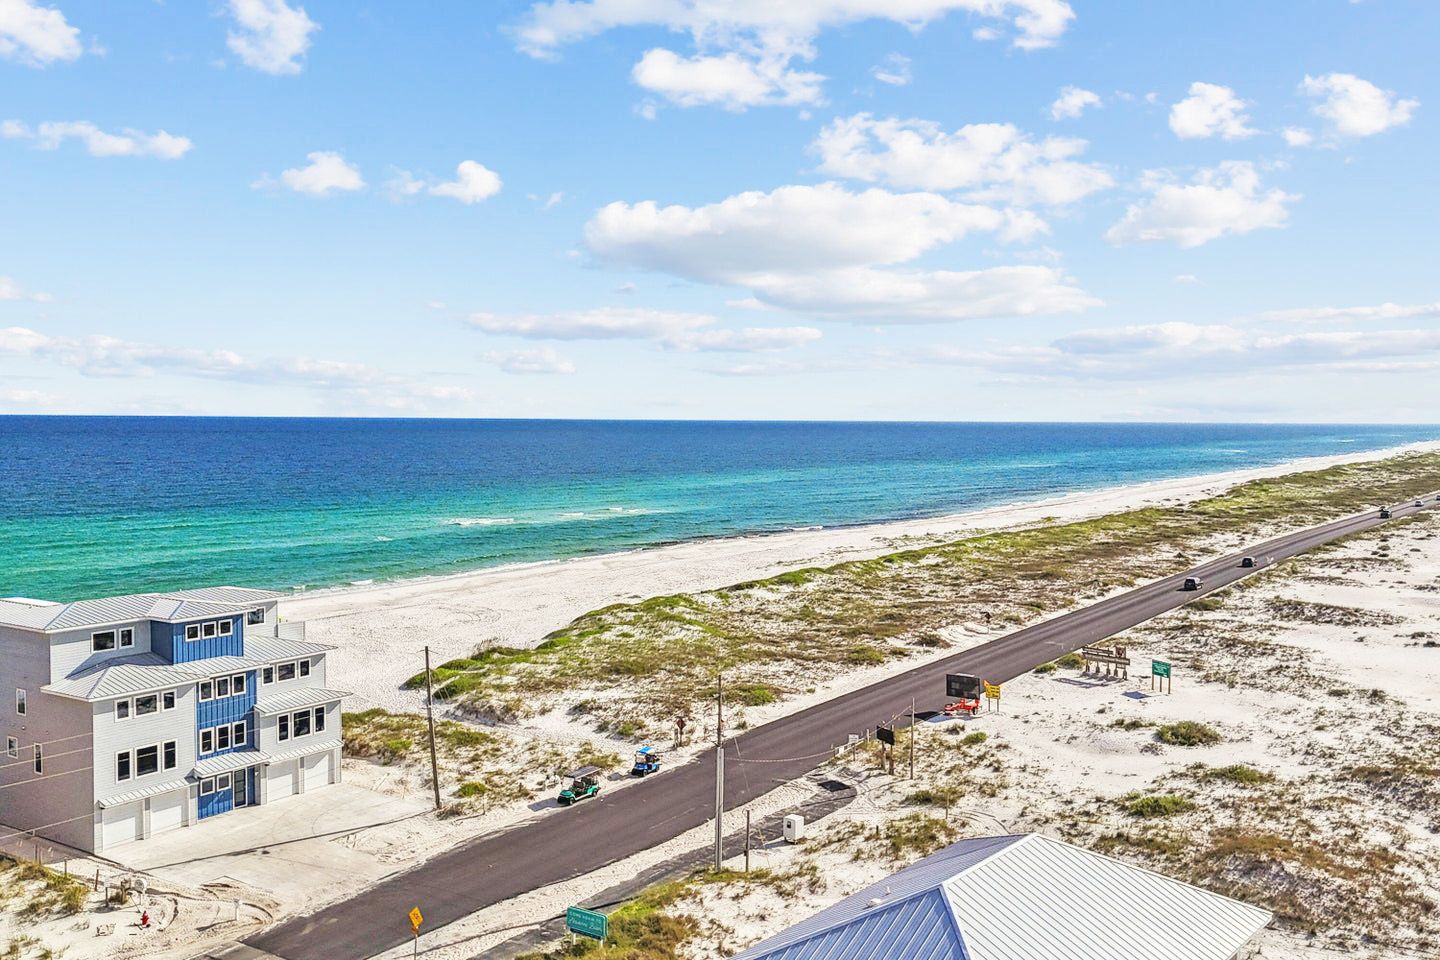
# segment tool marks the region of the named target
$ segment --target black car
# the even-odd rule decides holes
[[[1195,591],[1199,589],[1203,582],[1200,577],[1186,577],[1184,581],[1181,589],[1187,591]]]

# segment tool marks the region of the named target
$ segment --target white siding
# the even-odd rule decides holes
[[[138,620],[115,625],[82,628],[58,632],[50,635],[50,657],[51,677],[46,682],[61,679],[81,669],[101,664],[107,660],[151,652],[150,620]],[[97,653],[91,650],[92,634],[104,630],[118,630],[123,627],[133,629],[135,633],[135,646]]]
[[[196,755],[196,702],[194,685],[177,688],[176,709],[117,721],[114,700],[91,703],[94,714],[94,740],[95,748],[94,795],[97,800],[143,788],[150,784],[184,777],[194,766]],[[121,751],[162,743],[168,740],[176,741],[176,767],[168,771],[163,768],[163,746],[161,770],[143,777],[136,776],[133,769],[129,780],[116,782],[116,754]]]

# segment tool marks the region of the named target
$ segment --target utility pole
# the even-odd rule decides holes
[[[430,663],[430,649],[428,645],[425,647],[426,701],[430,762],[432,771],[432,781],[434,804],[437,811],[441,809],[441,799],[438,778],[438,764],[436,751],[435,730],[432,703],[433,699],[432,682]]]
[[[745,873],[748,874],[750,870],[751,830],[751,812],[748,808],[746,811],[746,829],[745,852]]]
[[[915,777],[915,747],[916,729],[915,700],[912,696],[910,715],[909,760],[909,777],[912,781]]]
[[[723,675],[717,675],[716,736],[716,778],[714,856],[714,867],[717,872],[722,869],[722,850],[723,828],[722,824],[724,777],[724,760],[722,726],[723,722]]]

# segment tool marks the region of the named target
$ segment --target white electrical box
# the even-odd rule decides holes
[[[792,814],[784,817],[782,824],[783,839],[789,843],[797,843],[804,839],[805,829],[805,821],[802,815]]]

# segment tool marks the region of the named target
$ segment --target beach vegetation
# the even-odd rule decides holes
[[[1212,727],[1196,721],[1185,720],[1160,726],[1156,731],[1156,738],[1161,742],[1169,745],[1190,747],[1214,745],[1222,740],[1221,734]]]
[[[1124,798],[1122,802],[1125,810],[1129,816],[1145,819],[1169,817],[1188,812],[1195,808],[1194,802],[1186,797],[1174,794],[1159,794],[1139,795],[1133,794]]]

